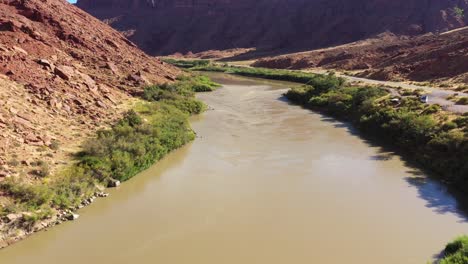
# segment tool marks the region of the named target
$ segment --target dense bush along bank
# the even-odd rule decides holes
[[[443,252],[443,258],[439,261],[436,263],[441,264],[461,264],[468,263],[468,236],[462,236],[457,238],[451,242],[447,244]]]
[[[404,90],[400,99],[396,100],[384,89],[380,88],[359,86],[353,87],[346,84],[343,78],[336,77],[332,74],[326,75],[296,71],[255,68],[221,66],[204,62],[202,66],[196,61],[185,61],[191,70],[221,72],[251,77],[297,82],[305,84],[304,86],[291,89],[285,96],[293,102],[315,110],[319,110],[336,117],[351,121],[364,133],[401,149],[426,169],[433,171],[442,181],[468,193],[468,116],[455,116],[441,110],[440,106],[424,104],[419,100],[417,92],[405,93]]]
[[[468,116],[453,116],[441,110],[440,106],[421,103],[417,96],[406,96],[397,101],[393,100],[391,96],[385,89],[372,87],[352,87],[344,85],[335,85],[338,81],[327,83],[315,83],[292,89],[286,93],[286,97],[291,101],[312,109],[319,110],[336,117],[351,121],[364,133],[384,141],[401,149],[426,169],[433,171],[442,181],[456,187],[466,193],[468,192]]]
[[[211,63],[210,62],[209,60],[180,60],[168,58],[162,60],[167,63],[168,63],[180,68],[185,68],[187,69],[195,67],[200,67],[207,66]]]
[[[196,91],[211,91],[220,86],[204,76],[193,77],[182,77],[174,84],[155,85],[144,88],[142,96],[145,100],[138,103],[134,109],[127,112],[124,117],[108,129],[99,131],[96,138],[90,139],[83,144],[83,149],[77,156],[77,163],[54,176],[42,178],[39,182],[32,184],[17,178],[10,178],[0,183],[0,191],[10,197],[10,201],[0,209],[0,217],[5,217],[9,214],[23,212],[23,223],[26,227],[39,220],[51,217],[56,210],[75,208],[85,199],[93,195],[96,191],[114,180],[125,181],[147,168],[170,152],[193,140],[195,136],[189,125],[188,117],[193,114],[199,114],[205,109],[205,105],[193,97]]]
[[[258,68],[238,67],[214,64],[207,61],[200,63],[196,60],[191,61],[185,60],[175,60],[173,59],[166,61],[176,66],[183,64],[185,68],[194,71],[198,71],[219,72],[249,77],[253,77],[274,80],[295,82],[305,84],[312,82],[322,82],[327,84],[325,85],[334,85],[338,86],[344,84],[344,79],[335,77],[330,79],[328,75],[324,75],[304,72],[300,71],[283,70],[275,69]]]
[[[468,115],[454,116],[441,110],[439,105],[428,105],[420,102],[418,95],[412,94],[396,100],[384,89],[372,87],[355,87],[335,84],[341,82],[336,81],[311,82],[307,85],[289,90],[285,95],[290,101],[312,109],[321,111],[338,118],[351,121],[365,134],[399,148],[424,168],[433,171],[436,177],[464,193],[468,194]],[[468,263],[468,237],[461,237],[447,245],[444,253],[445,257],[437,263],[445,264]],[[328,77],[332,81],[333,75]]]

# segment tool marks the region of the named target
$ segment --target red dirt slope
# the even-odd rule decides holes
[[[376,38],[331,48],[264,58],[257,61],[253,65],[259,67],[296,69],[304,69],[318,67],[329,69],[352,70],[359,71],[358,76],[381,80],[441,81],[453,81],[459,83],[468,83],[468,27],[439,35],[431,34],[414,37],[399,37],[392,34],[383,34]]]
[[[130,95],[139,89],[144,83],[173,81],[179,71],[155,58],[147,56],[121,34],[78,8],[62,0],[0,0],[0,180],[4,177],[31,172],[30,162],[39,159],[51,162],[53,168],[67,152],[67,144],[76,145],[89,132],[94,130],[115,118],[125,109],[121,104],[131,99]],[[54,151],[48,148],[56,140],[64,147],[59,151]]]

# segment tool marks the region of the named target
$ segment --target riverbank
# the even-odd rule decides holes
[[[276,70],[261,68],[220,66],[198,61],[184,60],[184,65],[191,70],[220,72],[244,76],[268,79],[289,81],[304,84],[303,87],[290,89],[285,95],[290,101],[311,109],[320,111],[335,117],[352,122],[363,133],[388,145],[396,147],[426,170],[431,171],[441,181],[467,194],[468,190],[468,159],[468,116],[445,111],[437,104],[430,105],[420,101],[421,91],[400,89],[396,92],[380,87],[353,85],[346,83],[345,79],[331,74],[318,74],[298,71]]]
[[[259,78],[291,81],[305,84],[301,87],[291,89],[284,95],[292,102],[313,110],[325,113],[336,118],[352,122],[363,134],[371,139],[396,148],[412,162],[416,163],[426,171],[430,171],[433,177],[461,193],[464,198],[468,192],[468,126],[468,115],[444,111],[439,104],[429,105],[420,101],[421,91],[401,89],[396,91],[378,87],[348,85],[343,78],[330,74],[317,74],[295,71],[273,70],[258,68],[220,66],[210,65],[205,63],[194,65],[190,68],[190,61],[185,61],[186,68],[200,71],[212,71]],[[466,261],[466,236],[452,242],[447,247],[454,244],[459,245],[456,250],[445,250],[439,263],[451,264],[461,260]]]
[[[468,168],[466,164],[468,155],[468,115],[458,116],[441,110],[440,106],[423,104],[416,95],[401,98],[396,98],[389,93],[385,89],[369,87],[336,86],[331,84],[314,82],[302,87],[290,90],[285,95],[290,101],[311,109],[321,111],[338,118],[350,121],[364,134],[390,145],[396,147],[426,170],[432,171],[434,176],[446,184],[458,189],[464,193],[468,193]]]
[[[442,249],[446,242],[467,230],[468,224],[450,193],[440,184],[425,177],[425,173],[407,164],[399,155],[364,140],[348,122],[342,122],[286,102],[283,93],[297,84],[214,73],[207,73],[214,81],[223,84],[223,88],[210,93],[197,94],[197,98],[209,105],[209,110],[190,119],[191,126],[197,134],[197,139],[175,151],[119,188],[108,190],[109,196],[80,211],[79,221],[66,223],[37,234],[0,252],[0,263],[24,264],[33,262],[39,264],[67,262],[71,264],[88,263],[185,263],[194,261],[209,264],[261,263],[282,264],[286,262],[309,263],[311,258],[321,263],[378,263],[382,264],[405,263],[425,263]]]
[[[433,87],[425,85],[405,82],[387,81],[382,81],[353,76],[338,71],[328,70],[317,68],[304,70],[272,69],[249,66],[253,63],[253,61],[231,62],[221,63],[208,60],[190,60],[186,59],[180,60],[169,58],[164,61],[173,65],[187,70],[208,71],[221,72],[250,77],[255,77],[276,80],[290,80],[296,82],[305,84],[308,78],[315,75],[325,75],[331,72],[350,83],[362,86],[366,85],[378,87],[384,87],[394,93],[402,91],[417,92],[425,94],[429,96],[428,104],[436,104],[441,106],[443,110],[457,114],[468,113],[468,105],[465,103],[468,97],[468,93],[460,91],[455,91],[438,87]]]
[[[79,217],[74,212],[78,209],[90,204],[98,197],[108,196],[102,191],[107,187],[115,187],[147,168],[173,150],[182,146],[195,138],[195,133],[191,130],[188,120],[188,116],[201,113],[205,108],[204,104],[194,98],[195,92],[212,91],[219,86],[203,76],[180,77],[176,83],[145,87],[140,94],[141,98],[134,103],[133,109],[129,111],[117,122],[108,129],[98,131],[96,138],[91,138],[82,144],[82,150],[75,156],[75,164],[53,175],[46,172],[48,164],[41,164],[41,172],[39,181],[34,183],[23,181],[19,178],[12,177],[0,182],[0,192],[8,199],[0,209],[0,247],[4,247],[40,230]]]

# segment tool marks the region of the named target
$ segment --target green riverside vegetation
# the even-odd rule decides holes
[[[202,62],[195,60],[178,60],[173,59],[169,60],[164,60],[168,63],[170,63],[176,66],[183,64],[183,68],[193,71],[222,72],[222,73],[233,74],[248,77],[253,77],[274,80],[287,81],[305,84],[318,79],[327,78],[326,75],[323,75],[299,71],[295,71],[274,69],[257,68],[239,67],[223,65],[214,64],[207,61],[202,61]],[[344,83],[344,79],[340,78],[334,78],[333,80],[327,79],[330,81],[337,81],[336,85],[341,85]]]
[[[449,113],[442,111],[440,106],[421,103],[417,96],[409,96],[401,98],[398,102],[392,101],[392,97],[385,89],[381,88],[358,86],[334,85],[338,82],[333,76],[329,76],[330,81],[320,82],[313,81],[301,87],[292,89],[286,93],[286,97],[291,101],[311,109],[317,110],[341,119],[350,121],[366,135],[390,145],[395,146],[414,161],[420,164],[424,169],[434,172],[434,175],[444,182],[468,194],[468,165],[467,161],[468,153],[468,116],[453,116]]]
[[[441,264],[463,264],[468,263],[468,236],[462,236],[457,238],[451,242],[447,244],[443,252],[443,258],[439,261],[436,263]]]
[[[1,208],[0,216],[17,212],[29,212],[24,220],[33,223],[38,220],[49,217],[55,209],[64,209],[75,208],[85,199],[91,196],[98,190],[98,186],[106,186],[111,181],[117,180],[124,181],[129,179],[158,161],[171,151],[182,146],[195,138],[195,134],[190,127],[188,119],[190,115],[198,114],[204,111],[206,105],[194,98],[194,92],[211,91],[220,86],[204,76],[193,76],[191,77],[180,77],[176,83],[145,87],[142,94],[144,101],[140,102],[109,129],[98,131],[96,138],[90,139],[83,144],[82,151],[77,154],[77,163],[52,177],[45,177],[38,183],[33,184],[13,178],[3,181],[0,185],[0,191],[12,197],[13,202],[7,206]]]
[[[468,188],[468,115],[457,116],[443,111],[439,105],[428,105],[419,101],[420,91],[413,91],[403,92],[401,98],[395,98],[384,88],[360,86],[349,86],[344,80],[333,75],[320,75],[295,71],[240,67],[232,67],[207,64],[200,65],[189,61],[185,63],[185,68],[200,71],[212,71],[268,79],[290,81],[304,84],[303,86],[291,89],[285,95],[291,102],[301,105],[307,108],[322,112],[340,119],[352,122],[365,136],[397,148],[414,162],[419,163],[424,170],[432,171],[434,176],[443,182],[467,194]],[[444,251],[444,258],[437,263],[446,264],[457,264],[468,263],[468,236],[462,236],[447,245]],[[466,100],[463,98],[456,103],[466,104]]]
[[[207,66],[211,63],[210,62],[209,60],[180,60],[168,58],[167,59],[163,59],[164,62],[168,63],[180,68],[185,68],[202,67]]]
[[[205,62],[201,65],[195,61],[183,61],[189,70],[200,71],[213,71],[252,77],[297,82],[305,85],[290,90],[285,95],[290,101],[308,108],[322,112],[340,119],[350,121],[364,134],[391,146],[395,146],[415,162],[419,163],[425,169],[432,172],[442,181],[468,194],[468,115],[454,116],[447,112],[442,111],[440,106],[424,104],[418,98],[419,90],[404,92],[397,103],[386,89],[366,86],[349,86],[343,78],[337,77],[333,74],[318,74],[295,71],[257,68],[221,66],[216,64],[209,64]]]

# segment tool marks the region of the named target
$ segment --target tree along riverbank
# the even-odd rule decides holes
[[[396,94],[384,88],[367,86],[353,86],[346,83],[344,79],[333,75],[318,74],[296,71],[276,70],[257,68],[218,66],[210,64],[209,61],[167,61],[191,70],[221,72],[250,77],[296,82],[304,85],[290,90],[284,95],[292,102],[313,110],[323,112],[333,117],[352,122],[363,134],[387,145],[395,147],[403,154],[418,164],[442,182],[458,190],[465,195],[468,194],[468,114],[456,114],[445,111],[438,105],[429,105],[421,102],[418,91],[407,91],[403,90]],[[468,263],[467,236],[462,236],[447,245],[440,263],[448,264],[453,263]]]
[[[106,186],[114,186],[122,181],[126,181],[162,158],[167,154],[194,139],[195,135],[190,126],[188,119],[190,115],[199,114],[205,110],[205,105],[194,97],[195,92],[211,91],[220,86],[204,76],[198,76],[180,77],[175,83],[151,86],[145,87],[140,95],[141,100],[117,122],[112,127],[97,132],[97,136],[84,142],[81,153],[77,153],[75,164],[52,176],[44,175],[39,184],[33,184],[16,177],[7,179],[0,183],[0,192],[8,199],[0,209],[0,247],[4,247],[33,233],[44,228],[58,224],[63,221],[76,219],[77,215],[72,212],[89,204],[98,196],[107,196],[102,192]]]

